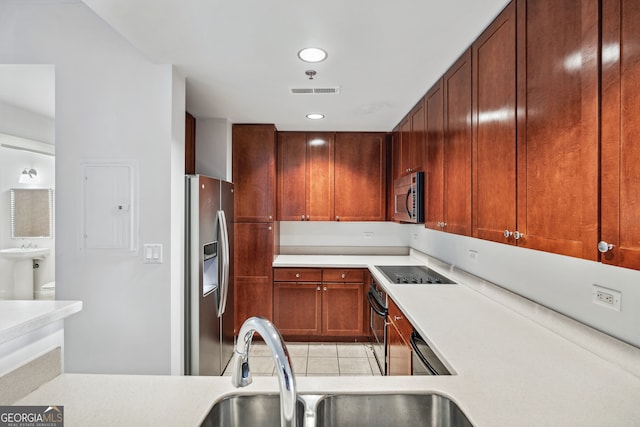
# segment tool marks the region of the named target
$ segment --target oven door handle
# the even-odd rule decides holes
[[[434,375],[440,375],[432,366],[418,348],[416,341],[420,341],[426,345],[428,345],[424,339],[414,331],[413,331],[410,338],[410,344],[414,352],[429,371]]]
[[[409,199],[412,194],[413,190],[412,186],[411,188],[410,186],[407,192],[405,202],[405,206],[409,219],[413,219],[413,214],[409,207]]]
[[[375,313],[381,317],[382,317],[386,318],[387,314],[387,310],[380,307],[375,297],[372,292],[373,291],[368,291],[367,297],[369,302],[370,307]]]

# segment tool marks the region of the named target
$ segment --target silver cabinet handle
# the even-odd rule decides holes
[[[395,322],[396,321],[403,319],[403,316],[393,316]]]
[[[505,238],[509,238],[512,234],[513,236],[513,232],[512,232],[508,230],[504,230],[504,234],[503,232]]]
[[[520,231],[515,231],[513,234],[514,238],[517,240],[518,240],[524,237],[524,234],[519,232]]]
[[[605,241],[600,241],[597,246],[599,252],[604,253],[605,253],[612,250],[615,246],[612,244],[610,244]]]

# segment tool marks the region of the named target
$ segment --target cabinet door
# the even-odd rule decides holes
[[[195,174],[196,152],[196,120],[194,116],[187,112],[186,111],[185,120],[185,174]]]
[[[275,211],[276,166],[275,162],[276,150],[276,134],[274,125],[234,125],[232,133],[232,160],[233,180],[235,188],[235,222],[273,222]]]
[[[637,142],[640,129],[640,52],[637,48],[640,44],[640,3],[636,1],[621,0],[603,1],[602,47],[602,132],[601,155],[601,239],[610,244],[614,245],[612,249],[600,255],[602,262],[640,270],[640,165],[640,146]]]
[[[412,351],[410,346],[405,340],[394,322],[390,322],[388,326],[387,345],[387,354],[388,360],[387,371],[387,375],[412,375]]]
[[[409,151],[410,153],[409,168],[411,172],[424,170],[425,137],[426,131],[426,124],[424,103],[424,99],[422,99],[414,108],[411,113],[411,134]]]
[[[335,212],[336,220],[353,221],[385,221],[386,194],[385,190],[386,174],[385,154],[386,134],[382,133],[337,133],[335,144]]]
[[[293,335],[297,336],[306,335],[317,335],[321,333],[321,311],[322,299],[321,284],[306,283],[276,282],[274,285],[274,296],[273,300],[274,310],[274,324],[283,335]]]
[[[401,158],[401,171],[400,176],[404,175],[410,172],[411,165],[412,163],[410,147],[411,147],[411,117],[410,115],[400,124]]]
[[[285,221],[292,221],[305,220],[306,188],[306,137],[305,133],[295,132],[278,132],[278,160],[277,179],[278,183],[277,206],[277,219]]]
[[[234,223],[234,273],[235,319],[236,331],[238,331],[244,321],[249,317],[257,315],[272,319],[273,315],[272,294],[272,264],[274,256],[274,231],[272,223]]]
[[[518,188],[517,219],[518,231],[525,235],[517,244],[532,249],[595,260],[599,257],[596,246],[598,235],[598,149],[599,97],[598,58],[599,41],[598,0],[577,0],[533,1],[519,0],[517,4],[518,58]]]
[[[505,237],[505,230],[513,233],[516,229],[516,46],[515,3],[511,2],[505,9],[483,33],[473,45],[473,120],[474,128],[472,169],[473,173],[473,236],[492,241],[516,244],[512,234]]]
[[[322,330],[324,335],[329,336],[358,336],[364,334],[364,321],[363,317],[364,293],[364,284],[336,284],[324,283],[322,295]]]
[[[444,219],[444,101],[442,80],[439,80],[427,93],[425,97],[426,119],[426,143],[427,155],[425,179],[426,198],[425,201],[425,227],[440,230],[442,229],[441,225]]]
[[[307,197],[306,204],[306,219],[317,221],[330,221],[334,220],[334,133],[311,133],[307,135],[307,157],[306,180],[307,185],[306,190]]]
[[[444,99],[445,119],[444,154],[444,229],[449,232],[471,236],[471,148],[472,144],[471,121],[471,51],[467,50],[449,70],[444,77]]]

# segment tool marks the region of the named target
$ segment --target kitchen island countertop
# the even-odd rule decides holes
[[[412,253],[408,256],[339,256],[279,255],[274,262],[274,267],[319,267],[368,268],[404,312],[415,327],[452,369],[455,375],[432,377],[297,377],[298,393],[310,394],[374,392],[379,393],[410,392],[436,392],[453,399],[476,427],[517,426],[623,426],[640,425],[640,377],[620,365],[606,360],[555,331],[542,326],[539,321],[505,304],[478,291],[483,284],[469,283],[475,279],[443,264]],[[213,403],[228,394],[278,393],[276,377],[254,377],[254,383],[242,389],[233,388],[229,377],[198,377],[62,374],[22,399],[17,404],[65,405],[65,426],[112,426],[116,425],[157,426],[198,426]],[[389,283],[374,265],[427,265],[458,281],[460,285],[402,285]],[[629,346],[630,359],[640,362],[639,349]]]

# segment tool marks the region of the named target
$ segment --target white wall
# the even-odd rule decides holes
[[[70,372],[130,373],[169,374],[172,370],[172,318],[172,280],[181,275],[171,270],[180,264],[171,259],[177,253],[171,244],[180,239],[172,231],[179,220],[171,204],[177,198],[176,189],[184,183],[175,184],[175,165],[184,159],[172,159],[181,153],[174,145],[180,131],[175,122],[174,99],[184,98],[183,86],[177,84],[173,67],[148,61],[81,2],[4,0],[0,5],[0,63],[52,63],[56,70],[56,247],[56,290],[58,299],[75,299],[84,301],[83,311],[69,319],[65,326],[65,371]],[[165,263],[161,264],[143,264],[142,256],[110,256],[82,255],[77,246],[81,220],[79,163],[86,159],[133,159],[138,163],[139,188],[139,242],[164,244]]]
[[[527,249],[426,229],[422,226],[407,226],[411,247],[447,262],[525,297],[638,347],[640,342],[640,271],[609,266],[601,263]],[[592,287],[593,283],[622,292],[622,310],[618,312],[592,302]],[[469,257],[469,250],[475,251],[476,261]]]
[[[55,122],[54,118],[49,117],[29,111],[23,109],[0,101],[0,133],[3,133],[24,138],[46,143],[53,144],[55,140]],[[39,64],[38,67],[50,67],[52,74],[54,71],[54,65],[45,65]]]
[[[216,118],[196,118],[196,173],[226,180],[232,181],[231,161],[232,155],[232,125],[230,121],[226,119]]]
[[[409,243],[406,228],[402,225],[390,222],[333,222],[311,221],[281,221],[280,226],[280,247],[293,246],[305,246],[342,247],[346,246],[355,247],[407,247]]]

